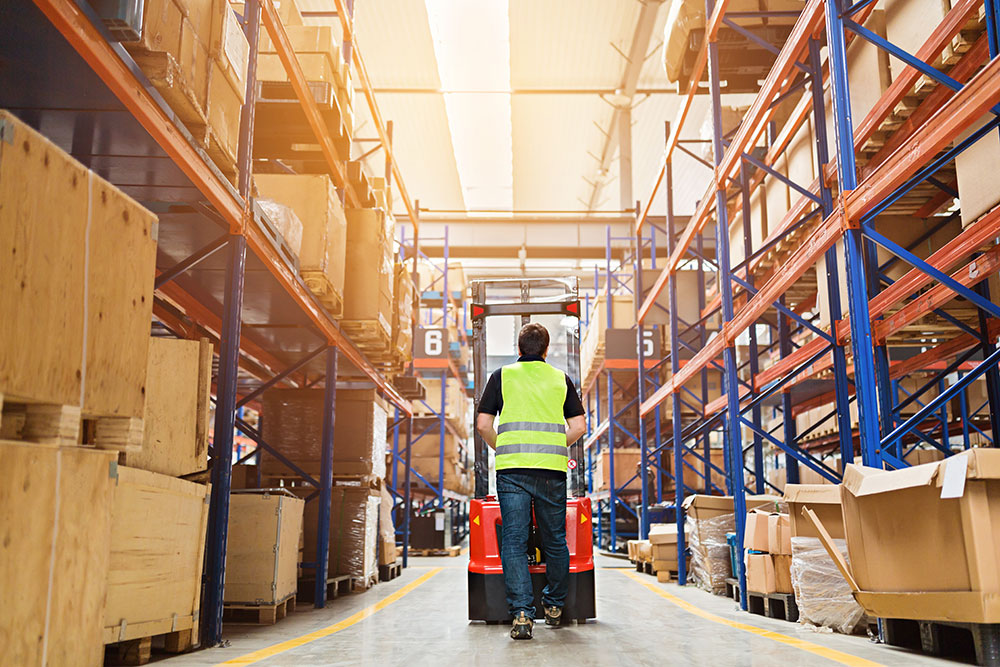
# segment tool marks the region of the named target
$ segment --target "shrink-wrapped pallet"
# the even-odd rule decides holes
[[[725,514],[705,519],[693,519],[689,517],[686,521],[685,531],[688,536],[691,553],[692,575],[697,586],[718,596],[725,593],[725,579],[732,575],[730,553],[725,533],[735,530],[735,514]]]
[[[363,487],[335,486],[332,490],[330,518],[328,564],[328,576],[345,575],[360,579],[369,579],[377,572],[376,543],[378,532],[378,517],[381,500],[377,493]],[[304,522],[304,558],[315,560],[317,540],[319,502],[315,499],[306,503]],[[312,487],[305,487],[306,494],[312,493]]]
[[[821,627],[827,627],[844,634],[852,634],[865,620],[864,610],[855,600],[848,584],[818,538],[812,537],[792,537],[791,575],[794,592],[800,615],[800,622]],[[846,540],[836,538],[834,542],[846,559],[847,555]]]
[[[385,477],[386,429],[387,415],[384,404],[374,390],[338,390],[336,401],[333,470],[336,476]],[[325,389],[271,389],[262,397],[263,439],[310,475],[319,475],[321,465]],[[263,452],[260,457],[262,473],[265,477],[296,477],[295,473],[275,457]]]
[[[301,251],[303,233],[303,224],[292,208],[274,200],[266,199],[258,199],[256,202],[275,226],[285,241],[298,257]]]

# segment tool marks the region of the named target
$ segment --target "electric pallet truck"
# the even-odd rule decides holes
[[[532,315],[560,315],[580,318],[580,307],[576,279],[519,279],[471,281],[475,404],[477,408],[488,377],[487,367],[485,318],[492,316],[515,316],[521,318],[521,326],[528,323]],[[475,497],[470,506],[470,559],[468,571],[469,619],[491,623],[510,622],[500,554],[502,521],[499,503],[489,492],[488,444],[475,432]],[[568,468],[570,496],[567,500],[566,529],[570,561],[569,591],[562,615],[564,622],[585,620],[596,617],[591,503],[585,495],[582,442],[570,446]],[[533,585],[538,619],[543,615],[541,594],[546,582],[544,556],[533,519],[527,555]],[[579,387],[579,340],[575,330],[567,333],[567,371]]]

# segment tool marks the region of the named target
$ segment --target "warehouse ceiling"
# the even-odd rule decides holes
[[[668,3],[650,0],[360,0],[355,3],[355,30],[383,118],[393,121],[393,148],[408,189],[428,218],[454,218],[453,230],[472,214],[488,211],[494,227],[503,223],[496,218],[513,211],[521,230],[525,220],[548,217],[539,212],[556,211],[562,223],[545,225],[550,232],[527,240],[529,258],[538,247],[566,247],[568,233],[592,246],[590,254],[603,254],[607,218],[628,219],[636,201],[648,196],[660,166],[666,121],[673,118],[680,101],[663,71],[661,42]],[[689,216],[709,182],[710,171],[685,155],[675,160],[675,213]],[[631,113],[630,168],[622,169],[617,116],[626,107]],[[363,140],[376,136],[367,106],[360,96],[356,101],[356,137]],[[708,106],[706,97],[698,98],[682,136],[697,138]],[[483,239],[483,247],[496,247],[495,257],[510,257],[525,239]],[[372,173],[384,172],[384,156],[377,150],[365,159]],[[332,0],[298,0],[303,10],[329,10]],[[375,143],[356,142],[354,158],[368,152]],[[307,22],[337,24],[335,18],[306,17]],[[664,215],[662,191],[654,203],[654,213]],[[394,211],[405,210],[397,199]]]

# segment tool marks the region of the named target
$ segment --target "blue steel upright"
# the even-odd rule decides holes
[[[846,221],[847,227],[843,236],[845,248],[852,348],[855,374],[855,399],[857,403],[862,461],[866,466],[881,468],[882,464],[877,406],[878,402],[868,298],[860,221]],[[841,194],[857,188],[853,125],[848,80],[842,0],[825,0],[827,41],[839,175]],[[841,413],[846,404],[837,403]]]
[[[734,499],[735,527],[738,554],[743,554],[743,536],[746,513],[746,504],[744,482],[744,471],[737,364],[734,345],[728,341],[724,350],[725,379],[724,387],[728,397],[726,425],[728,438],[730,464],[727,470]],[[718,283],[722,301],[722,315],[724,324],[732,321],[734,314],[726,189],[724,183],[716,183],[716,259],[718,263]],[[724,154],[720,88],[718,46],[714,40],[707,43],[709,83],[712,103],[713,144],[713,157],[716,168],[721,164]],[[737,577],[742,591],[747,591],[744,560],[740,558],[737,563]],[[706,17],[712,16],[714,7],[714,0],[706,0]],[[740,605],[743,610],[747,610],[747,595],[742,595]]]
[[[682,507],[685,495],[683,460],[685,448],[682,432],[682,416],[679,389],[675,387],[671,395],[673,460],[675,492],[674,496],[677,539],[678,585],[686,586],[686,548],[685,519]],[[674,377],[680,370],[679,327],[679,305],[676,272],[669,277],[668,283],[670,312],[670,355],[671,372]],[[667,245],[668,256],[672,254],[676,245],[676,235],[674,225],[672,179],[672,163],[668,160],[665,164],[664,184],[665,190]],[[669,141],[670,127],[668,122],[666,126],[666,134]],[[710,478],[711,471],[706,466],[706,471]]]
[[[316,573],[314,607],[318,609],[325,607],[327,589],[332,492],[333,464],[337,382],[339,349],[332,346],[327,348],[323,424],[321,448],[321,462],[315,572]]]
[[[644,327],[638,320],[638,312],[641,306],[643,291],[643,268],[642,264],[643,246],[642,236],[637,236],[635,242],[636,249],[634,262],[635,266],[633,290],[636,313],[637,349],[637,377],[638,381],[637,390],[639,408],[638,427],[638,436],[640,448],[640,510],[638,518],[639,528],[639,539],[643,540],[648,539],[649,521],[648,452],[645,420],[641,413],[641,406],[646,394],[645,389],[646,379],[645,362]],[[635,209],[637,218],[640,213],[641,207],[637,201]]]

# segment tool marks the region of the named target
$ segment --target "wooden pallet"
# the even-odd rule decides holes
[[[739,584],[737,579],[730,577],[724,580],[725,584],[725,595],[739,603],[741,598]]]
[[[164,653],[175,654],[186,652],[194,646],[192,628],[165,634],[139,638],[117,643],[105,645],[104,665],[145,665],[151,658],[155,642],[158,650],[161,639],[163,645],[162,649]]]
[[[390,327],[384,327],[381,320],[346,320],[340,322],[340,328],[357,347],[368,354],[375,361],[383,362],[392,360],[392,351]]]
[[[261,211],[255,210],[254,219],[258,226],[268,239],[275,250],[284,260],[288,266],[295,273],[299,273],[299,260],[298,256],[275,226],[268,216]]]
[[[397,559],[394,563],[387,564],[379,566],[379,582],[385,582],[390,581],[400,576],[402,571],[402,563],[401,559]]]
[[[430,557],[434,556],[439,557],[458,557],[461,553],[461,546],[453,546],[442,549],[419,549],[409,548],[409,555],[423,557]]]
[[[241,624],[272,625],[284,618],[289,613],[295,611],[296,595],[292,594],[284,600],[276,604],[266,605],[257,605],[225,604],[223,612],[223,620],[230,623]]]
[[[301,275],[306,285],[333,318],[339,318],[343,313],[343,300],[342,296],[335,288],[324,273],[319,271],[301,271]]]
[[[937,621],[922,621],[903,619],[882,619],[882,639],[886,644],[918,650],[938,657],[974,658],[976,664],[992,667],[1000,667],[1000,624],[984,624]]]
[[[766,594],[747,591],[747,608],[750,613],[797,623],[799,616],[799,611],[793,594],[779,593],[772,593]]]
[[[347,575],[340,575],[327,578],[326,599],[331,600],[351,593],[351,577]],[[307,579],[299,579],[298,586],[297,600],[301,600],[305,602],[315,602],[315,579]]]
[[[0,439],[70,446],[80,444],[86,444],[102,449],[132,452],[140,450],[144,433],[142,418],[109,416],[84,416],[78,406],[38,402],[23,402],[0,393]]]

